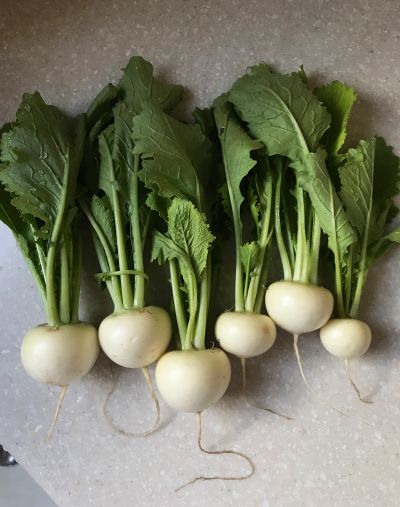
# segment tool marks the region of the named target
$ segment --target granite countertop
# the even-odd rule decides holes
[[[372,406],[359,403],[348,384],[341,363],[327,354],[314,334],[300,339],[304,366],[316,395],[311,397],[299,376],[288,335],[280,335],[276,345],[267,355],[249,362],[249,383],[254,400],[295,416],[292,422],[245,406],[241,398],[239,361],[233,360],[233,380],[225,399],[204,413],[204,443],[212,449],[229,448],[248,453],[258,466],[252,479],[240,482],[199,482],[175,494],[174,489],[197,474],[241,474],[245,464],[237,457],[201,455],[196,446],[195,416],[175,413],[162,404],[162,425],[158,432],[146,439],[130,439],[110,431],[102,415],[102,404],[112,385],[109,362],[102,356],[91,374],[70,387],[55,436],[47,446],[44,442],[59,391],[33,382],[23,370],[18,356],[21,337],[33,324],[43,322],[44,316],[36,290],[10,233],[0,226],[1,335],[0,340],[0,440],[60,507],[150,506],[339,507],[397,507],[400,491],[399,423],[400,411],[400,248],[396,248],[378,262],[369,276],[361,313],[373,329],[374,343],[366,357],[352,363],[353,373],[363,393],[376,401]],[[340,79],[355,86],[360,94],[352,119],[354,138],[379,132],[399,151],[400,140],[400,5],[398,1],[276,0],[222,1],[162,0],[28,1],[0,0],[0,122],[12,120],[22,92],[39,89],[47,100],[73,113],[83,111],[93,96],[109,80],[115,79],[132,54],[140,54],[153,62],[159,74],[189,89],[185,107],[206,106],[250,65],[265,60],[280,69],[295,70],[302,62],[314,81]],[[140,431],[152,418],[150,399],[140,372],[124,370],[110,407],[119,423]],[[82,316],[96,322],[109,311],[106,294],[100,296],[90,274],[96,268],[87,260],[83,291]],[[345,417],[329,407],[345,408]]]

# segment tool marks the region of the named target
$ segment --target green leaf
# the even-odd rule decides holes
[[[117,250],[117,246],[116,239],[114,218],[111,206],[107,196],[99,197],[95,195],[91,198],[90,208],[92,214],[107,240],[108,244],[112,251],[116,254]]]
[[[105,88],[102,89],[90,105],[86,114],[87,124],[87,132],[82,167],[83,181],[92,193],[97,191],[98,187],[99,169],[98,138],[99,134],[113,121],[113,107],[117,98],[117,90],[112,84],[108,84]]]
[[[3,133],[1,140],[1,156],[0,179],[7,191],[15,195],[11,203],[24,215],[30,215],[30,222],[35,225],[36,232],[45,237],[49,236],[57,216],[62,215],[73,200],[79,168],[81,161],[85,134],[84,118],[71,119],[56,108],[45,103],[38,92],[32,94],[25,94],[17,113],[16,121],[9,130]],[[35,219],[40,219],[37,225]]]
[[[308,77],[304,69],[304,66],[302,65],[300,65],[299,69],[297,72],[297,74],[305,85],[308,85]]]
[[[347,135],[347,127],[352,107],[357,97],[354,89],[338,81],[334,81],[329,84],[313,90],[319,100],[325,105],[331,117],[331,124],[324,136],[324,145],[327,151],[329,157],[336,156],[340,150],[344,143]]]
[[[218,143],[218,135],[215,123],[212,109],[208,108],[201,109],[197,107],[193,112],[193,116],[195,120],[200,126],[203,133],[205,135],[214,142]]]
[[[118,184],[115,179],[114,161],[112,156],[114,147],[114,125],[110,124],[99,136],[99,149],[100,159],[99,182],[99,189],[103,191],[108,198],[111,204],[113,201],[113,187]]]
[[[343,208],[341,201],[336,193],[327,171],[325,163],[326,152],[320,148],[316,153],[309,153],[301,159],[290,165],[295,170],[299,183],[306,191],[309,195],[314,209],[320,223],[322,230],[327,234],[328,238],[329,247],[335,251],[337,246],[339,252],[343,254],[347,251],[348,246],[356,240],[353,229]]]
[[[116,102],[117,98],[117,89],[113,84],[109,83],[100,91],[90,105],[86,113],[87,123],[87,127],[90,132],[99,122],[105,123],[107,121],[105,120],[112,121],[112,109]]]
[[[191,202],[183,199],[174,198],[168,210],[168,232],[172,240],[179,248],[185,252],[192,264],[197,280],[200,280],[202,274],[207,262],[209,247],[215,238],[211,233],[204,214],[200,213]]]
[[[309,151],[314,152],[317,148],[320,139],[329,126],[330,116],[326,109],[309,89],[298,74],[284,75],[272,73],[265,64],[250,68],[249,72],[234,84],[229,94],[229,99],[234,105],[242,120],[246,122],[253,137],[263,142],[267,149],[268,155],[282,155],[296,161]]]
[[[262,215],[269,209],[272,207],[273,197],[273,173],[271,169],[270,159],[264,156],[259,162],[255,172],[255,185],[260,205],[260,210]],[[279,170],[283,170],[280,167]],[[277,157],[273,157],[276,159]]]
[[[399,243],[400,243],[400,227],[398,227],[386,236],[385,239],[387,239],[392,242]]]
[[[112,156],[114,168],[115,180],[115,184],[119,192],[124,198],[126,202],[126,207],[130,208],[132,199],[132,182],[134,175],[135,158],[133,153],[134,145],[132,134],[134,111],[123,104],[118,104],[114,110],[114,132],[112,148]]]
[[[358,233],[360,239],[367,238],[367,245],[379,240],[384,236],[388,219],[388,212],[392,205],[391,199],[397,194],[400,175],[399,158],[394,155],[391,147],[387,146],[382,138],[373,138],[368,140],[362,140],[356,148],[349,150],[346,156],[346,162],[340,170],[341,190],[341,195],[348,216]]]
[[[255,178],[250,178],[249,183],[246,189],[246,199],[250,212],[251,217],[256,227],[257,233],[257,237],[261,236],[260,235],[260,227],[261,211],[261,207],[260,198],[257,191],[257,187],[256,183]]]
[[[253,271],[257,264],[260,249],[258,243],[254,241],[241,245],[240,250],[240,257],[244,272],[249,274]]]
[[[220,140],[225,170],[226,180],[235,227],[242,228],[240,216],[240,209],[244,199],[240,187],[243,180],[257,163],[251,156],[251,152],[262,147],[262,144],[250,138],[241,126],[230,104],[226,102],[226,97],[222,96],[214,102],[214,116]]]
[[[214,158],[212,144],[204,135],[198,125],[192,125],[177,121],[153,105],[147,104],[139,115],[133,119],[133,135],[136,143],[134,153],[142,156],[142,169],[140,176],[146,187],[152,192],[163,198],[169,198],[178,197],[190,200],[201,210],[203,209],[204,192],[203,187],[213,163]],[[156,197],[148,201],[150,205],[156,201]]]
[[[151,257],[152,262],[157,260],[160,265],[170,260],[176,259],[179,265],[179,269],[183,279],[184,286],[179,289],[187,294],[189,305],[189,313],[196,314],[198,291],[197,286],[198,282],[192,260],[187,252],[179,245],[175,243],[173,239],[162,233],[155,231],[153,238]]]
[[[123,76],[117,86],[119,92],[123,101],[130,106],[131,106],[135,113],[139,113],[144,103],[150,101],[164,111],[168,111],[175,107],[181,99],[183,91],[182,87],[175,85],[167,85],[154,78],[152,64],[139,56],[134,56],[129,61],[128,65],[123,71]]]

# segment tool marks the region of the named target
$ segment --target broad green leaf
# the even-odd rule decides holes
[[[387,146],[382,138],[373,138],[368,140],[362,140],[356,148],[349,150],[346,156],[346,162],[340,170],[341,190],[341,196],[349,218],[356,229],[361,240],[367,237],[367,245],[384,237],[388,218],[388,212],[392,205],[391,199],[397,194],[400,177],[399,159],[393,153],[392,148]]]
[[[290,164],[294,169],[300,185],[305,189],[309,196],[316,214],[319,220],[322,229],[328,236],[329,247],[334,250],[338,249],[343,255],[347,250],[348,246],[356,240],[355,235],[338,196],[329,177],[325,164],[326,152],[320,148],[316,153],[309,153],[300,160]]]
[[[240,212],[241,206],[244,200],[240,187],[243,180],[257,163],[251,156],[251,152],[262,147],[262,143],[252,140],[246,133],[240,124],[231,105],[228,103],[223,95],[214,102],[214,116],[220,140],[222,150],[222,154],[225,170],[227,189],[229,196],[235,227],[242,228],[240,216]]]
[[[234,105],[242,120],[246,122],[252,136],[263,142],[267,149],[268,155],[282,155],[294,160],[298,160],[310,151],[315,152],[320,139],[329,126],[330,122],[330,116],[325,108],[297,74],[285,75],[272,73],[265,64],[250,68],[249,72],[234,84],[229,94],[229,99]]]
[[[3,133],[1,140],[1,154],[0,179],[7,191],[15,195],[11,203],[23,214],[31,216],[30,220],[33,225],[37,223],[33,219],[39,219],[41,223],[37,228],[37,233],[48,238],[57,216],[62,216],[73,200],[79,168],[82,156],[85,133],[83,116],[72,120],[56,108],[45,103],[38,92],[33,94],[25,94],[17,113],[16,121],[9,130]]]
[[[183,91],[181,86],[164,84],[153,76],[153,65],[139,56],[133,56],[130,60],[127,66],[123,71],[123,76],[117,85],[122,101],[131,106],[135,113],[139,113],[144,103],[150,101],[155,105],[166,111],[171,110],[181,99]]]
[[[258,243],[254,241],[241,245],[240,250],[240,257],[243,268],[246,273],[250,274],[254,269],[257,264],[258,257],[260,250]]]
[[[139,115],[133,119],[133,135],[136,143],[134,153],[142,156],[142,170],[140,176],[146,187],[151,191],[164,198],[178,197],[190,200],[202,211],[204,200],[204,185],[214,160],[212,144],[204,135],[198,125],[185,124],[174,119],[153,105],[147,104]],[[156,200],[153,199],[150,204]]]
[[[345,141],[347,133],[347,127],[352,107],[356,99],[356,93],[354,89],[338,81],[334,81],[329,84],[313,90],[319,100],[325,105],[331,117],[331,124],[324,136],[324,145],[329,157],[336,156],[343,145]]]
[[[200,213],[191,202],[183,199],[174,198],[168,210],[168,232],[174,243],[182,249],[187,255],[191,262],[197,278],[199,280],[206,265],[208,256],[209,248],[215,238],[211,233],[204,214]]]

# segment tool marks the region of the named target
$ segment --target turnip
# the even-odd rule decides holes
[[[235,311],[228,311],[219,316],[215,328],[215,335],[222,348],[240,359],[242,367],[243,392],[247,402],[257,408],[262,408],[278,415],[274,410],[256,406],[248,399],[246,387],[246,359],[261,355],[271,348],[276,338],[276,327],[270,317],[260,314],[268,271],[268,256],[272,231],[271,213],[272,214],[273,179],[265,156],[260,155],[257,165],[257,150],[262,149],[262,144],[250,138],[235,113],[225,94],[214,101],[214,108],[213,112],[221,146],[223,163],[225,171],[225,182],[220,191],[224,205],[233,225],[235,241]],[[242,214],[257,208],[257,213],[253,214],[256,231],[255,240],[244,244]],[[248,198],[245,202],[241,188],[245,179],[248,186]]]
[[[41,382],[63,388],[48,436],[52,435],[68,385],[88,372],[95,363],[99,349],[96,329],[92,325],[80,322],[78,314],[81,266],[81,239],[74,200],[77,176],[82,156],[85,129],[83,116],[72,120],[56,108],[45,103],[38,92],[24,95],[15,122],[4,128],[1,141],[0,192],[0,218],[11,230],[26,260],[40,291],[47,313],[48,323],[35,327],[26,334],[22,342],[21,353],[22,364],[31,377]]]
[[[240,117],[247,125],[250,135],[264,145],[268,157],[270,168],[275,178],[274,193],[274,214],[275,236],[283,270],[283,280],[272,284],[266,291],[266,305],[269,316],[282,328],[293,334],[294,347],[301,374],[307,385],[300,359],[298,344],[299,335],[313,331],[325,324],[333,310],[333,297],[328,290],[318,285],[318,274],[321,231],[329,235],[335,230],[335,224],[339,224],[340,247],[345,249],[352,240],[352,229],[345,219],[343,207],[328,174],[325,163],[326,155],[320,145],[321,141],[332,120],[326,109],[313,94],[309,87],[304,71],[287,75],[273,73],[264,63],[252,68],[234,84],[229,97]]]
[[[215,164],[212,144],[198,125],[190,125],[177,121],[153,105],[147,104],[134,120],[135,153],[141,154],[143,167],[141,177],[150,194],[147,200],[148,205],[157,212],[166,224],[165,232],[156,231],[153,235],[152,258],[162,264],[167,263],[169,267],[173,304],[175,315],[177,336],[177,350],[169,352],[159,359],[155,372],[157,386],[164,400],[175,410],[196,413],[198,418],[198,446],[203,453],[220,454],[228,451],[207,451],[202,445],[201,413],[223,397],[230,381],[231,369],[228,357],[221,349],[206,349],[206,334],[211,284],[211,247],[214,237],[210,231],[207,216],[210,199],[206,200],[204,185],[210,170]],[[229,450],[228,454],[237,454],[247,460],[251,467],[248,477],[254,473],[252,462],[240,453]],[[225,477],[198,477],[183,486],[199,480],[225,479]],[[228,480],[242,479],[246,477],[227,477]]]
[[[91,225],[97,254],[102,271],[97,277],[107,285],[114,304],[114,312],[103,320],[99,329],[100,345],[107,356],[114,362],[126,368],[141,368],[155,404],[156,419],[150,430],[140,433],[130,433],[113,425],[115,429],[125,435],[140,436],[148,435],[157,428],[160,417],[159,406],[147,367],[158,359],[167,349],[172,333],[170,317],[164,309],[145,305],[145,288],[146,280],[144,252],[151,218],[151,210],[145,205],[146,191],[139,179],[141,164],[139,155],[134,153],[135,144],[132,136],[133,120],[145,101],[151,101],[167,111],[175,106],[181,97],[181,87],[163,84],[152,77],[152,65],[139,57],[133,57],[124,71],[124,75],[116,87],[108,85],[95,100],[87,113],[90,132],[88,137],[85,156],[87,179],[91,192],[79,201]],[[107,403],[112,393],[106,399],[104,411],[107,415]]]
[[[332,173],[336,172],[339,176],[340,194],[349,220],[354,230],[355,240],[347,249],[334,256],[335,280],[336,284],[337,318],[330,320],[320,331],[321,342],[328,352],[344,361],[348,377],[360,400],[367,403],[373,403],[363,399],[358,388],[352,378],[349,369],[349,360],[361,357],[369,350],[372,337],[370,328],[366,323],[358,319],[359,309],[362,293],[369,269],[375,260],[390,247],[393,241],[399,242],[400,235],[399,228],[388,234],[387,228],[397,211],[392,200],[396,193],[400,177],[399,160],[381,138],[374,138],[359,142],[358,147],[349,149],[340,167],[331,166]],[[321,91],[321,96],[332,108],[331,89],[327,87]]]
[[[177,411],[199,413],[215,403],[223,396],[229,384],[231,376],[231,369],[229,361],[225,353],[219,349],[193,350],[170,351],[158,361],[155,373],[157,385],[161,394],[166,402]]]

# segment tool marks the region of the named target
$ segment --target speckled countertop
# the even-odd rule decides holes
[[[305,368],[317,394],[313,400],[300,380],[288,337],[283,334],[269,354],[249,363],[249,380],[254,399],[295,416],[290,422],[244,406],[240,397],[238,361],[233,361],[233,382],[225,398],[204,414],[205,444],[212,448],[232,448],[248,453],[257,465],[255,476],[247,481],[198,483],[175,494],[176,486],[198,474],[240,474],[244,467],[239,458],[203,456],[196,450],[195,416],[175,414],[162,404],[162,429],[148,439],[129,439],[109,431],[100,409],[111,384],[110,364],[102,357],[91,374],[70,388],[55,437],[46,447],[44,440],[59,392],[36,383],[25,375],[18,358],[21,337],[31,325],[45,320],[38,296],[9,232],[0,226],[0,440],[61,507],[149,506],[338,507],[386,507],[399,505],[400,489],[399,423],[400,419],[400,249],[393,250],[372,270],[361,310],[374,332],[373,348],[363,359],[352,363],[355,378],[364,393],[375,400],[375,405],[360,405],[348,385],[341,364],[324,351],[315,335],[300,340]],[[354,136],[365,136],[377,130],[400,149],[400,5],[398,1],[335,0],[165,1],[30,1],[0,0],[0,122],[12,120],[21,92],[39,89],[47,99],[71,112],[82,111],[100,87],[117,76],[131,54],[141,54],[153,62],[159,73],[191,90],[185,106],[206,105],[250,65],[264,59],[281,69],[295,70],[302,62],[315,81],[341,79],[357,87],[360,96],[352,120]],[[121,424],[139,430],[151,420],[151,406],[140,372],[124,371],[111,406]],[[83,288],[83,316],[95,322],[108,312],[105,294],[99,297],[89,273],[96,267],[88,265]],[[349,415],[344,417],[327,406],[343,407]]]

